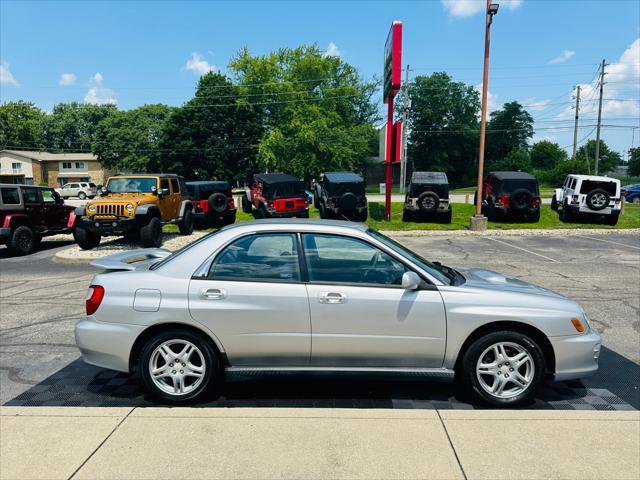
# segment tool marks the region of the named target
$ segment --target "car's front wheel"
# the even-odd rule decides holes
[[[147,340],[141,351],[139,367],[142,380],[149,391],[155,396],[174,403],[183,403],[192,402],[203,398],[209,389],[219,378],[219,362],[215,352],[208,341],[200,335],[186,330],[173,329],[157,333]]]
[[[82,200],[86,199],[87,196],[86,193],[81,191],[82,192],[79,192],[78,197],[81,201]]]
[[[521,333],[512,331],[499,331],[484,335],[473,342],[465,352],[458,373],[460,382],[464,388],[476,398],[484,402],[495,406],[508,407],[524,404],[531,401],[543,379],[546,367],[543,352],[537,343],[530,337]]]

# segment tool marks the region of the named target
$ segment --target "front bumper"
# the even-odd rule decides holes
[[[75,327],[75,339],[84,361],[92,365],[124,372],[129,372],[129,360],[132,347],[136,339],[146,327],[139,325],[105,323],[97,321],[90,316],[77,323]]]
[[[80,220],[83,224],[84,227],[93,232],[103,234],[101,235],[118,234],[122,234],[134,230],[137,226],[135,217],[125,218],[116,218],[114,219],[105,219],[83,218]]]
[[[556,337],[548,337],[554,349],[556,365],[554,380],[561,381],[580,378],[594,374],[598,369],[598,364],[601,346],[601,337],[595,330],[590,330],[587,334]]]

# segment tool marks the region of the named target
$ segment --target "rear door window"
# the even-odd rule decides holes
[[[173,178],[169,181],[171,181],[172,193],[179,193],[180,191],[179,183],[177,178]]]
[[[6,205],[20,205],[20,199],[19,195],[18,188],[8,187],[3,187],[0,191],[1,193],[2,203]]]

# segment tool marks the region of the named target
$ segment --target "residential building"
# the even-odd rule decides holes
[[[70,182],[92,182],[98,185],[103,185],[109,177],[115,174],[115,170],[103,167],[95,155],[87,153],[66,153],[62,154],[36,151],[0,150],[0,183],[38,184],[46,184],[52,187],[59,187]]]

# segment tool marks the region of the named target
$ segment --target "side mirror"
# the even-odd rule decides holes
[[[414,272],[410,271],[404,273],[402,277],[402,281],[401,285],[404,289],[411,290],[417,290],[421,284],[421,280],[419,276]]]
[[[106,187],[102,187],[100,190],[100,196],[106,196],[108,193],[108,189]]]

